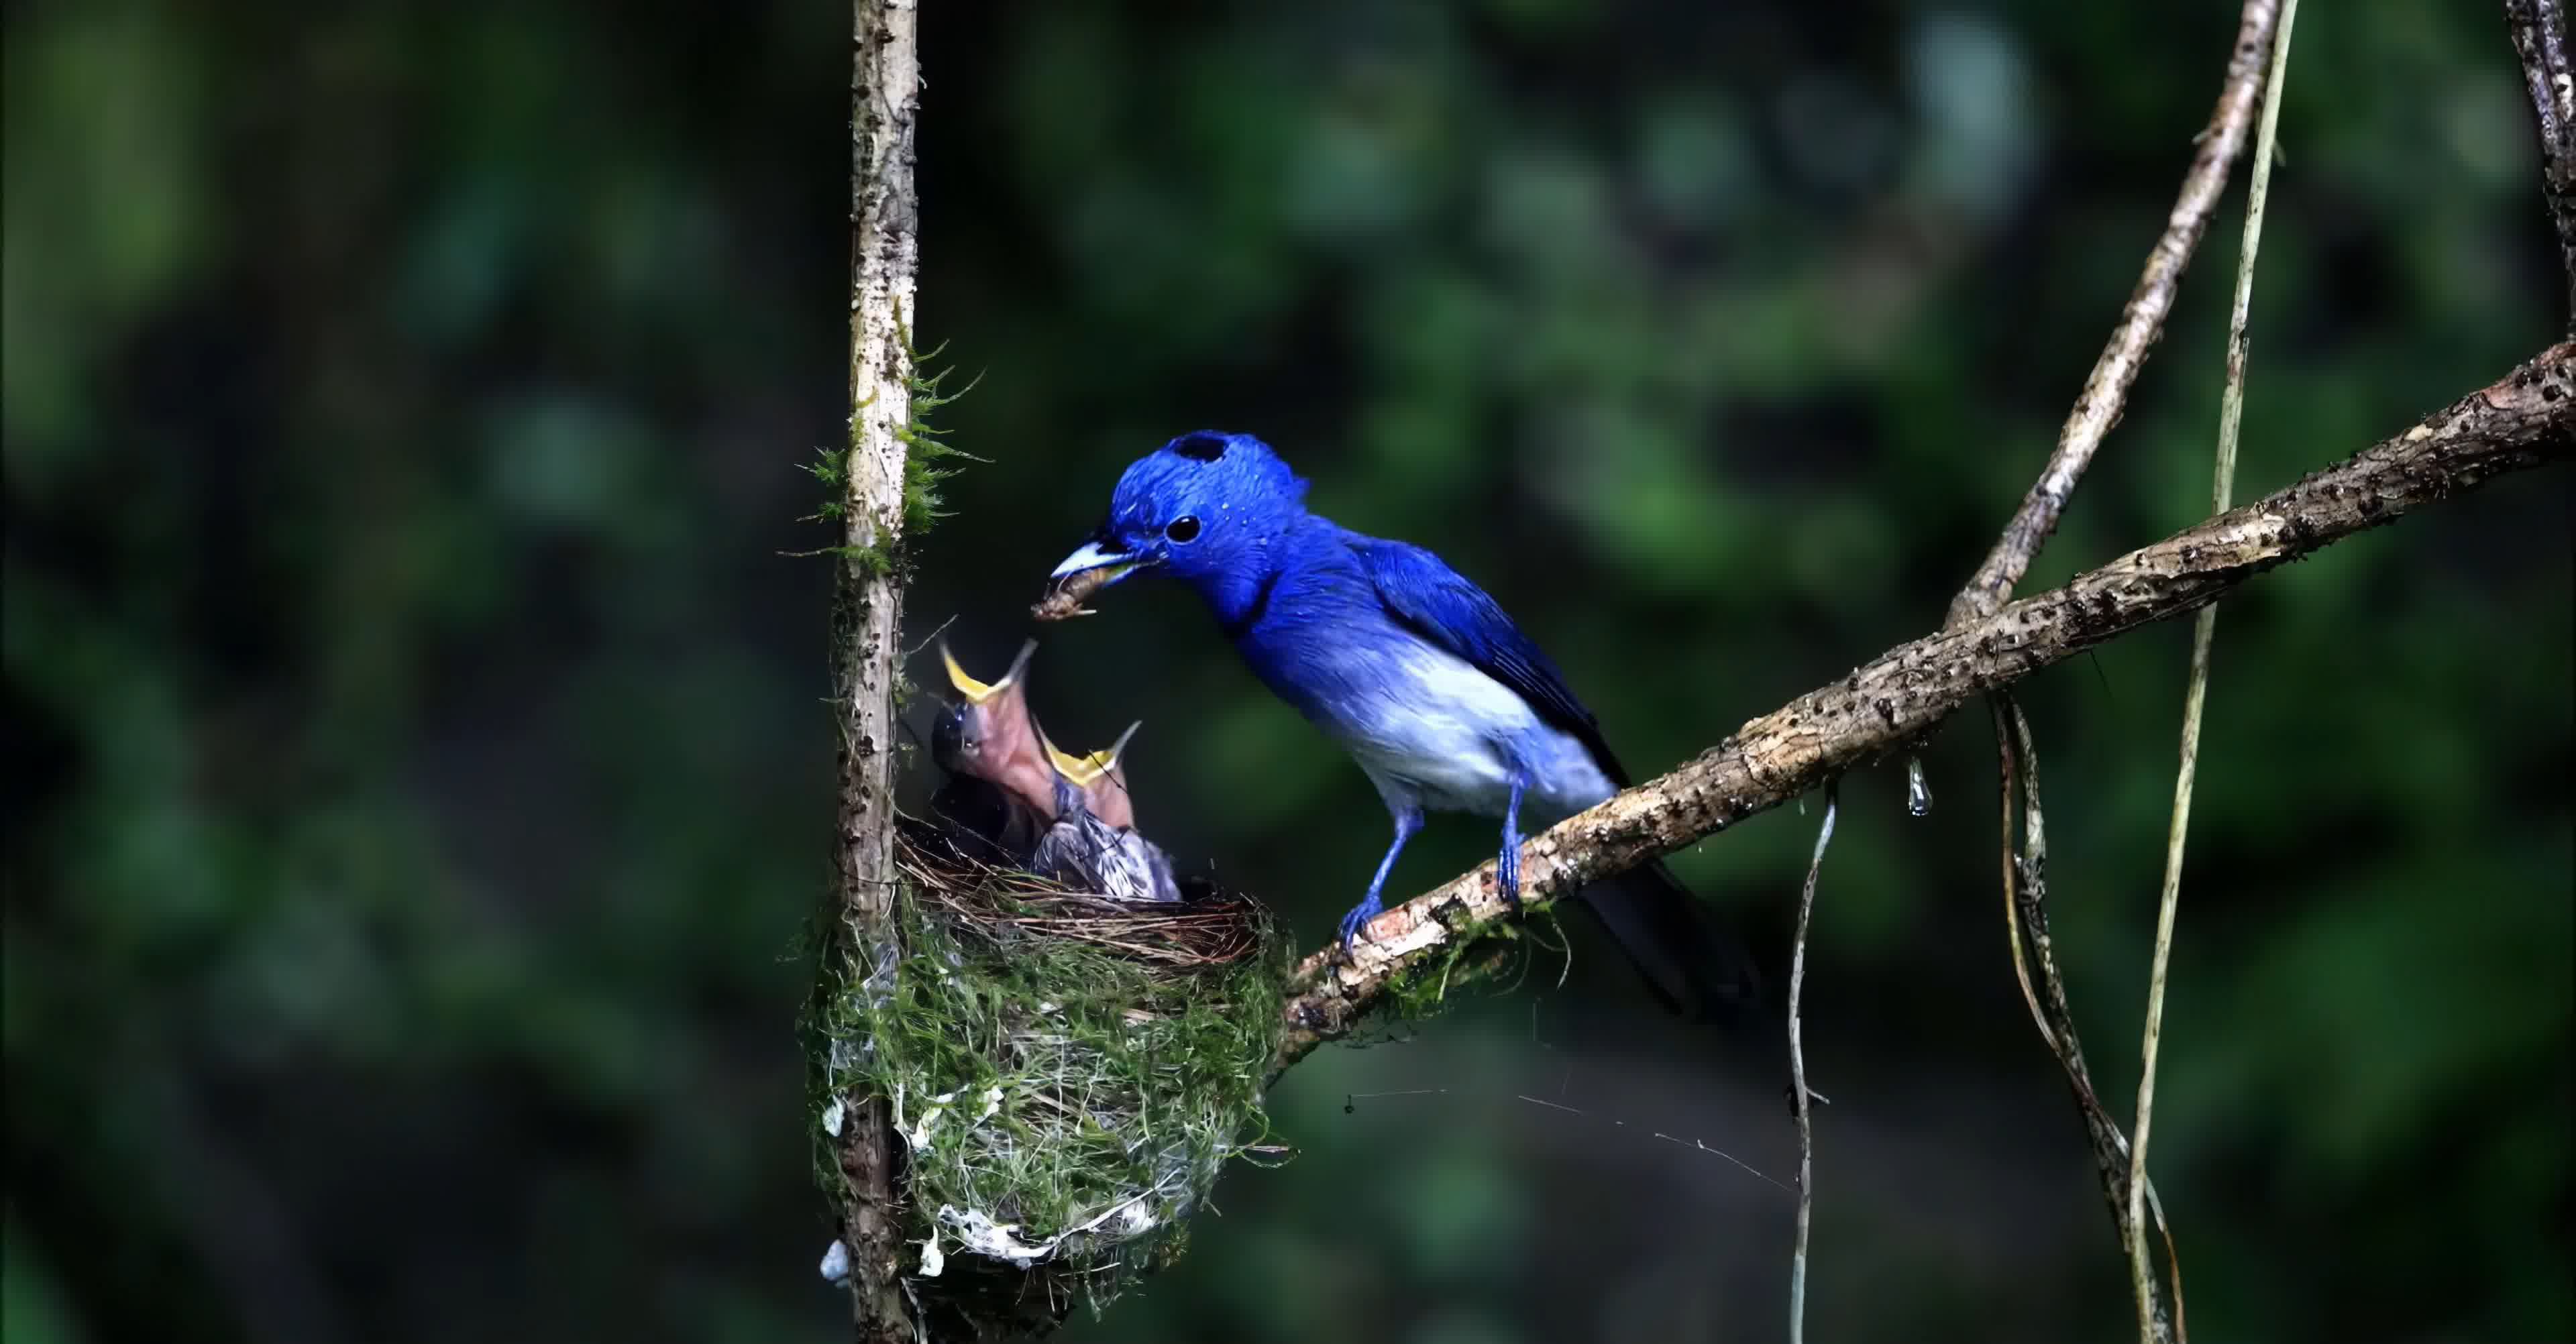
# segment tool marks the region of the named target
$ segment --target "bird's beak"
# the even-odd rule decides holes
[[[1047,749],[1057,771],[1078,786],[1089,788],[1105,777],[1112,777],[1126,746],[1143,724],[1139,721],[1130,725],[1109,748],[1078,756],[1066,752],[1049,742]]]
[[[1002,678],[992,683],[981,682],[965,672],[942,639],[940,649],[947,674],[954,688],[973,704],[980,705],[1007,690],[1019,679],[1036,647],[1036,641],[1032,639],[1025,642]]]
[[[1056,747],[1050,742],[1046,742],[1046,748],[1056,772],[1078,787],[1087,788],[1099,779],[1107,767],[1106,752],[1097,752],[1084,756],[1077,756]]]
[[[1055,780],[1080,792],[1090,765],[1086,759],[1074,756],[1057,747],[1046,735],[1042,727],[1035,727],[1042,754],[1048,759]]]
[[[1085,544],[1056,567],[1050,577],[1057,580],[1088,571],[1106,571],[1093,586],[1105,587],[1122,579],[1143,563],[1144,558],[1120,549],[1114,541],[1095,538]]]
[[[1111,747],[1078,757],[1045,741],[1044,746],[1058,779],[1081,799],[1086,809],[1102,822],[1118,829],[1132,829],[1137,822],[1118,759],[1141,723],[1131,725]]]

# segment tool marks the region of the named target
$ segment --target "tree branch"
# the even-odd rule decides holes
[[[851,97],[850,420],[840,505],[844,529],[835,602],[834,652],[840,776],[836,855],[844,965],[863,970],[892,963],[895,713],[892,692],[898,666],[902,586],[895,566],[904,515],[903,494],[913,371],[906,321],[914,303],[918,245],[913,165],[919,81],[914,0],[854,0]],[[856,1098],[837,1140],[837,1163],[846,1183],[840,1238],[849,1255],[855,1337],[864,1344],[916,1338],[897,1267],[896,1154],[882,1098]]]
[[[2544,199],[2557,236],[2568,288],[2568,331],[2576,335],[2576,75],[2571,69],[2566,51],[2567,23],[2560,0],[2506,0],[2505,11],[2511,36],[2524,73],[2527,94],[2534,110],[2542,155]]]
[[[2057,446],[1990,553],[1952,603],[1946,624],[1955,627],[1992,614],[2004,603],[2055,526],[2093,454],[2124,412],[2126,399],[2172,307],[2182,277],[2216,207],[2234,163],[2243,150],[2257,108],[2279,9],[2279,0],[2246,0],[2218,99],[2163,232],[2149,254],[2136,287],[2061,431]]]
[[[1524,845],[1522,899],[1535,906],[1689,844],[1923,736],[1969,699],[2136,629],[2209,604],[2247,578],[2505,473],[2566,460],[2576,448],[2576,344],[2561,344],[2407,431],[2256,503],[2220,515],[1979,620],[1905,645],[1745,726],[1686,765],[1554,826]],[[1403,977],[1443,965],[1506,915],[1489,863],[1379,916],[1347,954],[1332,948],[1308,956],[1293,972],[1275,1069],[1284,1068],[1324,1041],[1347,1034]]]

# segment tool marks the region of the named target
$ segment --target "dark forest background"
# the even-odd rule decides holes
[[[807,1178],[798,931],[828,887],[827,563],[808,463],[844,415],[847,14],[828,3],[26,3],[8,8],[5,49],[6,1249],[0,1323],[9,1341],[833,1340],[846,1306],[817,1276],[828,1212]],[[1046,571],[1097,519],[1123,462],[1185,429],[1248,429],[1281,446],[1341,522],[1429,544],[1486,585],[1557,654],[1633,767],[1653,773],[1871,654],[1931,628],[2038,465],[2169,206],[2234,30],[2227,3],[1050,3],[926,7],[921,339],[977,386],[942,415],[972,464],[920,548],[910,621],[988,672],[1009,655]],[[2202,1340],[2540,1340],[2570,1333],[2571,619],[2565,473],[2514,480],[2258,581],[2223,609],[2154,1146]],[[1290,1165],[1230,1172],[1184,1263],[1071,1338],[1485,1344],[1779,1337],[1792,1200],[1690,1140],[1785,1179],[1796,1167],[1775,1049],[1672,1026],[1581,927],[1513,992],[1296,1069],[1273,1098]],[[1966,714],[1932,744],[1933,816],[1909,821],[1893,769],[1852,777],[1819,901],[1807,1036],[1821,1112],[1812,1328],[1822,1340],[2118,1339],[2131,1309],[2075,1116],[2004,959],[1988,728]],[[2560,295],[2515,63],[2492,4],[2315,4],[2299,22],[2259,289],[2240,499],[2341,457],[2501,373],[2558,329]],[[1271,898],[1311,944],[1362,890],[1387,826],[1365,778],[1245,674],[1185,593],[1133,584],[1046,640],[1033,685],[1051,730],[1088,747],[1141,715],[1134,788],[1162,840]],[[2189,635],[2175,623],[2040,678],[2028,695],[2044,752],[2058,932],[2098,1077],[2127,1108]],[[2121,427],[2030,582],[2035,588],[2204,513],[2239,186]],[[1779,968],[1815,809],[1764,816],[1675,860]],[[1487,823],[1437,818],[1393,884],[1412,892],[1489,854]]]

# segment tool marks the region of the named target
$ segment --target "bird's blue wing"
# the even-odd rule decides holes
[[[1475,666],[1522,697],[1542,719],[1583,741],[1603,773],[1622,789],[1631,781],[1606,744],[1595,720],[1566,685],[1552,662],[1487,594],[1427,550],[1407,544],[1352,535],[1351,545],[1386,611],[1403,627]],[[1582,904],[1596,912],[1659,996],[1691,1018],[1739,1014],[1759,1002],[1759,979],[1740,941],[1727,934],[1659,862],[1587,887]]]
[[[1386,610],[1408,629],[1469,663],[1520,695],[1544,720],[1581,740],[1613,784],[1624,789],[1631,781],[1603,738],[1597,721],[1572,692],[1553,663],[1488,594],[1428,550],[1407,543],[1352,535],[1351,543]]]

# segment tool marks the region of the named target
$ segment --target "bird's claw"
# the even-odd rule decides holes
[[[1383,910],[1380,901],[1373,897],[1349,911],[1341,920],[1339,927],[1339,940],[1343,950],[1348,951],[1357,939],[1365,935],[1366,927]]]

